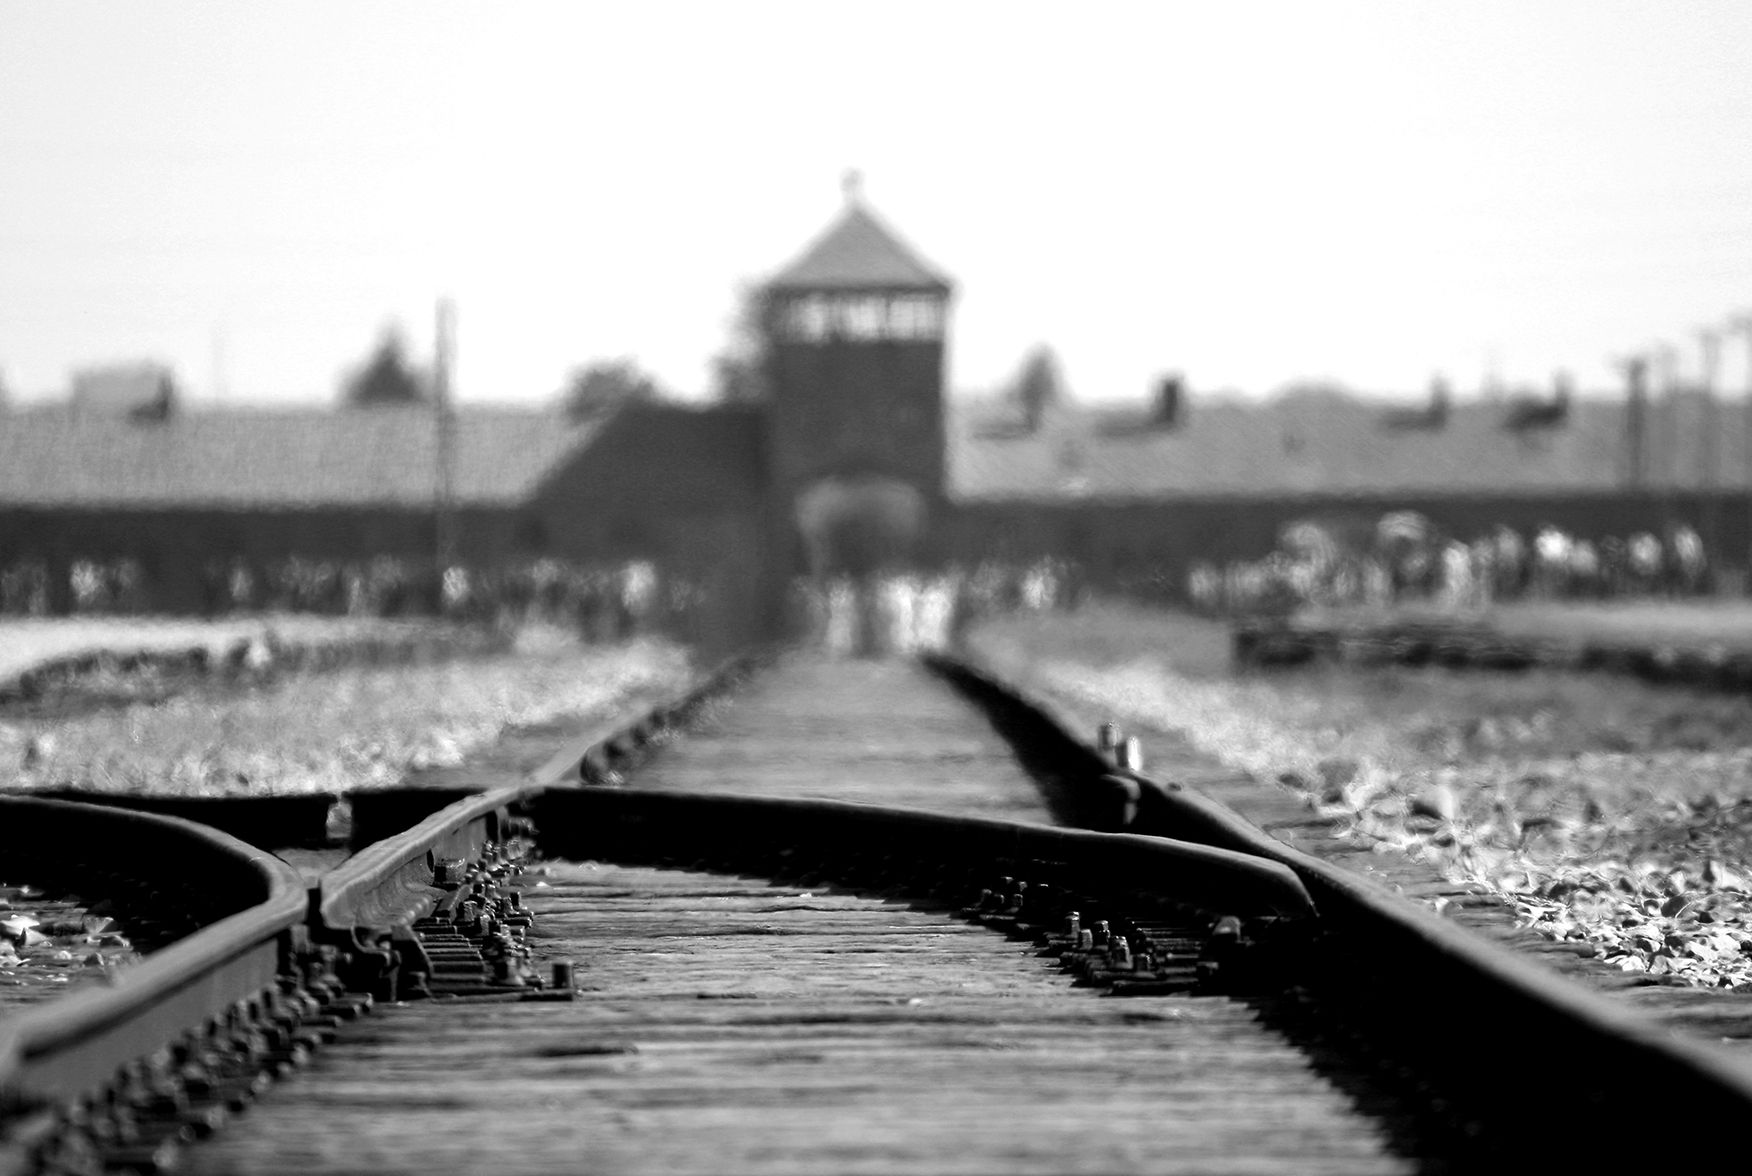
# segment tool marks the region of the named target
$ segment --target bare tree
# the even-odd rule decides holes
[[[567,414],[576,418],[591,417],[611,410],[627,403],[646,403],[664,399],[664,392],[652,377],[646,373],[631,358],[597,361],[574,370],[561,394]]]
[[[1019,407],[1025,427],[1031,432],[1040,428],[1048,412],[1064,403],[1065,393],[1056,358],[1049,347],[1042,345],[1033,350],[1025,360],[1008,393]]]
[[[728,343],[712,360],[714,376],[714,399],[730,403],[760,403],[766,401],[770,394],[767,348],[768,339],[767,322],[768,303],[764,290],[753,283],[744,283],[738,292],[736,313],[733,319]]]

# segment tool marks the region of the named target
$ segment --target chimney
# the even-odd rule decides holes
[[[1572,381],[1567,373],[1559,372],[1554,376],[1551,400],[1536,400],[1536,394],[1530,393],[1517,397],[1510,405],[1503,427],[1517,431],[1547,430],[1563,427],[1568,419],[1572,397]]]
[[[167,373],[161,376],[154,391],[148,399],[130,409],[128,413],[129,419],[137,423],[161,423],[170,419],[176,402],[176,391],[174,383]]]
[[[175,378],[168,366],[156,361],[142,361],[81,369],[72,373],[71,392],[68,403],[70,413],[75,416],[103,416],[149,422],[162,422],[172,415],[178,396]]]
[[[1185,397],[1182,377],[1177,373],[1164,376],[1156,386],[1152,408],[1152,424],[1165,429],[1179,428],[1185,408]]]

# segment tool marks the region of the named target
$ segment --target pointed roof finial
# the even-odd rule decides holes
[[[951,284],[922,260],[888,230],[865,205],[861,191],[862,172],[848,168],[841,180],[847,204],[834,224],[805,249],[804,253],[767,282],[768,290],[879,290],[948,293]]]

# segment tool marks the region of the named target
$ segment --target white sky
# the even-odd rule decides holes
[[[1417,394],[1437,370],[1468,391],[1490,367],[1512,382],[1544,382],[1561,366],[1592,388],[1615,385],[1610,358],[1668,339],[1695,365],[1695,329],[1752,309],[1752,8],[1745,0],[1303,4],[570,4],[52,3],[0,0],[0,375],[19,401],[61,393],[74,366],[147,356],[172,362],[196,401],[326,400],[388,322],[401,322],[422,359],[430,350],[434,298],[451,294],[460,308],[459,396],[472,401],[535,401],[555,394],[568,368],[596,357],[633,356],[681,395],[702,396],[734,309],[736,286],[783,265],[838,212],[840,173],[857,166],[876,211],[958,282],[950,381],[959,390],[998,386],[1038,342],[1056,347],[1073,394],[1088,400],[1138,398],[1162,370],[1184,370],[1194,388],[1264,393],[1295,377],[1330,377],[1371,392]],[[1733,344],[1724,377],[1743,387],[1745,343]]]

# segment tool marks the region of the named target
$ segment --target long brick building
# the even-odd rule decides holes
[[[943,386],[954,293],[950,282],[853,197],[835,223],[767,282],[763,318],[770,397],[760,405],[634,404],[586,421],[552,411],[463,406],[453,414],[450,495],[456,559],[481,567],[549,557],[584,564],[646,559],[727,591],[768,592],[798,572],[1056,554],[1082,563],[1097,580],[1150,569],[1175,575],[1197,559],[1259,556],[1294,517],[1417,509],[1461,535],[1504,523],[1530,530],[1549,521],[1581,534],[1620,533],[1685,518],[1734,554],[1748,550],[1747,418],[1694,399],[1632,418],[1621,401],[1583,398],[1515,425],[1509,405],[1471,402],[1419,421],[1346,398],[1306,395],[1263,405],[1198,400],[1083,411],[1061,406],[1029,420],[1003,403],[950,401]],[[137,560],[158,608],[200,608],[203,576],[216,563],[262,564],[289,555],[356,561],[383,554],[428,560],[434,550],[441,424],[430,409],[381,407],[286,411],[157,411],[101,414],[51,407],[0,414],[0,568],[32,561],[61,583],[75,560]]]

